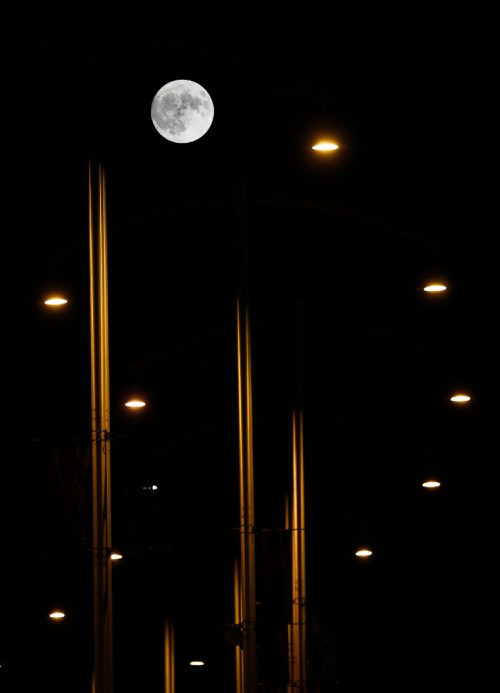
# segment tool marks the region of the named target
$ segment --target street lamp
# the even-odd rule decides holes
[[[427,480],[422,483],[422,487],[430,489],[435,489],[440,487],[441,483],[439,481],[430,479],[428,480]]]
[[[129,401],[125,402],[125,406],[130,409],[140,409],[146,406],[146,402],[140,399],[136,398],[128,400]]]
[[[470,401],[471,397],[468,395],[464,393],[456,393],[450,397],[450,401],[456,403],[460,404],[464,404]]]
[[[60,621],[64,619],[66,615],[62,610],[54,610],[49,614],[49,618],[55,621]]]
[[[447,290],[447,286],[445,284],[436,282],[436,283],[433,282],[428,284],[423,288],[424,292],[429,293],[441,293],[446,291]]]
[[[324,140],[319,141],[319,142],[312,146],[312,149],[319,152],[330,152],[335,151],[339,149],[339,145],[332,141]]]
[[[54,296],[48,298],[44,300],[44,304],[51,307],[59,307],[64,305],[68,303],[68,300],[61,296]]]

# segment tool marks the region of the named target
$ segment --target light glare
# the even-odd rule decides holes
[[[359,557],[368,557],[372,555],[372,551],[367,549],[361,549],[357,551],[356,551],[355,555]]]
[[[458,403],[462,403],[470,401],[471,397],[465,394],[457,394],[450,397],[450,401]]]
[[[50,298],[49,298],[44,301],[45,305],[52,306],[60,306],[65,304],[69,301],[61,297],[52,297]]]
[[[190,666],[204,666],[204,661],[198,660],[193,660],[189,662]]]
[[[141,408],[145,406],[145,402],[141,400],[135,399],[126,402],[125,405],[126,406],[130,408]]]
[[[113,561],[121,560],[123,557],[123,555],[117,552],[114,552],[110,554],[110,559]]]
[[[333,151],[338,149],[339,147],[336,143],[332,142],[322,141],[312,146],[312,149],[316,151],[324,151],[322,152],[329,151],[327,152]]]
[[[54,611],[49,614],[49,617],[54,620],[60,620],[64,618],[65,618],[65,613],[61,611]]]
[[[435,293],[442,292],[447,290],[447,286],[443,284],[430,284],[424,287],[424,291],[430,293]]]
[[[422,486],[426,488],[436,488],[440,486],[441,485],[440,482],[433,480],[429,480],[422,483]]]

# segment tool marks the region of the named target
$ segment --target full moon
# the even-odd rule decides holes
[[[157,131],[168,140],[177,143],[185,143],[195,141],[204,135],[212,124],[214,113],[213,101],[207,91],[198,83],[188,80],[177,80],[168,83],[161,87],[154,97],[151,106],[151,115],[152,121]]]

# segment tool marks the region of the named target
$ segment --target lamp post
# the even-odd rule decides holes
[[[175,636],[173,623],[171,618],[167,618],[164,625],[164,683],[165,693],[175,693],[175,651],[174,646],[175,642],[174,637]]]
[[[243,176],[241,183],[241,207],[242,213],[240,293],[237,302],[237,359],[238,395],[239,464],[240,532],[240,552],[239,583],[240,599],[238,608],[242,632],[242,643],[241,650],[237,649],[236,674],[237,687],[241,686],[241,693],[256,693],[257,680],[256,663],[256,644],[255,545],[254,493],[252,399],[250,332],[248,302],[248,221],[246,181]]]
[[[295,378],[294,399],[292,413],[292,497],[291,508],[286,507],[285,513],[286,525],[290,532],[291,566],[291,621],[288,625],[288,690],[306,693],[307,689],[307,621],[305,504],[303,408],[302,401],[302,353],[303,305],[298,301],[295,306]],[[315,151],[327,155],[338,150],[340,145],[330,140],[321,140],[311,147]]]
[[[111,530],[110,422],[109,357],[107,252],[106,201],[105,176],[102,164],[89,163],[89,234],[91,377],[91,429],[93,548],[94,657],[93,693],[113,693],[112,611]]]
[[[295,398],[292,414],[292,497],[290,525],[291,535],[291,562],[292,622],[289,626],[289,682],[288,689],[301,693],[305,693],[307,681],[306,670],[306,587],[305,512],[304,461],[303,421],[301,389],[301,353],[302,307],[299,303],[296,307],[295,376]]]

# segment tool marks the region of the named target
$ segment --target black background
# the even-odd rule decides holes
[[[496,476],[495,422],[496,368],[496,220],[490,162],[493,155],[491,52],[487,16],[440,16],[420,10],[337,13],[312,6],[271,18],[265,11],[189,17],[189,10],[109,16],[96,12],[4,22],[1,60],[4,392],[2,490],[1,690],[38,690],[49,681],[53,690],[90,691],[92,609],[88,439],[90,431],[87,164],[98,156],[107,175],[113,514],[113,539],[125,559],[113,569],[116,691],[162,690],[164,619],[170,614],[176,625],[177,690],[233,690],[232,570],[239,540],[236,352],[236,300],[240,286],[240,233],[247,228],[254,410],[259,689],[286,691],[286,623],[290,608],[289,561],[284,519],[291,478],[291,414],[297,377],[302,381],[306,477],[308,648],[311,690],[451,690],[459,681],[478,691],[489,679],[493,662],[487,626],[493,617],[493,522]],[[176,79],[194,79],[210,93],[215,107],[214,124],[199,141],[179,146],[160,137],[149,118],[152,97],[163,84]],[[317,156],[310,147],[321,134],[335,136],[341,147],[333,156]],[[65,291],[71,300],[63,310],[48,312],[42,300],[51,289]],[[133,415],[122,406],[125,396],[143,394],[148,408]],[[431,297],[421,289],[430,278],[443,278],[450,290]],[[470,405],[454,407],[447,398],[459,388],[471,393]],[[65,623],[50,624],[46,614],[55,605],[68,610]],[[429,474],[442,480],[438,492],[426,492],[420,485]],[[373,548],[372,559],[362,562],[353,553],[363,543]],[[190,656],[207,661],[203,671],[187,667]]]

